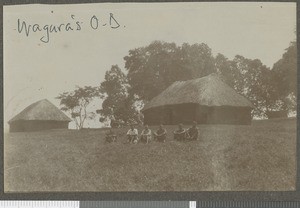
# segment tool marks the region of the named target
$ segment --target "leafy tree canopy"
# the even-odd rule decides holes
[[[168,43],[159,41],[155,41],[147,46],[134,49],[129,51],[129,55],[124,57],[125,63],[125,67],[128,72],[128,83],[130,84],[131,88],[129,93],[133,95],[137,95],[141,100],[148,101],[161,92],[174,82],[180,80],[186,80],[195,78],[205,76],[213,72],[215,72],[214,61],[211,50],[205,43],[190,45],[186,43],[182,44],[182,46],[178,46],[174,43]]]
[[[117,65],[113,65],[110,70],[106,72],[105,76],[105,80],[101,83],[100,88],[100,92],[105,95],[102,105],[102,109],[98,110],[98,113],[101,115],[100,122],[104,122],[108,120],[120,122],[126,124],[136,121],[138,117],[138,113],[134,104],[135,100],[134,98],[130,96],[128,92],[129,88],[128,81],[126,76]]]
[[[281,108],[286,110],[295,111],[296,109],[297,84],[297,46],[296,42],[291,42],[290,46],[288,47],[280,60],[275,63],[272,69],[274,78],[274,87],[276,90],[278,94],[278,100],[281,104],[282,102]]]
[[[93,119],[96,115],[92,112],[87,112],[87,108],[88,106],[95,97],[97,97],[101,96],[99,93],[99,89],[96,87],[92,87],[90,86],[80,87],[78,85],[74,91],[66,92],[64,92],[60,94],[55,98],[60,100],[61,110],[70,113],[76,125],[76,128],[79,129],[83,128],[84,122],[88,119]]]

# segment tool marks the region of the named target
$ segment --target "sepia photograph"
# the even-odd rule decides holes
[[[297,55],[296,2],[194,2],[132,3],[48,4],[7,5],[3,7],[3,76],[4,182],[4,193],[83,192],[132,192],[239,191],[296,191],[297,89]]]

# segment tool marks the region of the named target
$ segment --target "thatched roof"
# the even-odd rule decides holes
[[[186,81],[176,81],[165,90],[157,96],[152,99],[149,103],[147,103],[143,109],[143,111],[152,108],[169,105],[179,104],[194,103],[206,106],[227,106],[246,107],[255,108],[250,101],[238,93],[233,89],[225,83],[215,74],[212,74],[204,77]]]
[[[27,107],[22,111],[10,120],[8,123],[11,123],[15,121],[22,120],[26,120],[53,121],[71,121],[71,119],[67,116],[59,109],[56,106],[46,99],[44,99],[34,103]]]

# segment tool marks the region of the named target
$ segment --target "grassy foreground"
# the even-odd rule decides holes
[[[246,126],[224,125],[199,125],[200,137],[199,141],[177,142],[172,140],[172,132],[177,126],[167,126],[168,136],[166,143],[153,142],[147,145],[143,144],[132,145],[124,144],[126,140],[124,135],[128,129],[118,129],[119,139],[116,143],[108,144],[104,142],[105,130],[56,130],[27,133],[13,133],[5,134],[4,147],[4,192],[72,191],[222,191],[276,191],[295,190],[296,176],[296,119],[253,121],[252,125]]]

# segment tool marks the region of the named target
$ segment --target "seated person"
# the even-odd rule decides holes
[[[138,141],[138,130],[133,127],[135,126],[131,125],[131,128],[128,130],[127,134],[127,138],[129,143],[134,143],[135,145]]]
[[[141,140],[141,141],[145,141],[147,145],[150,141],[151,139],[151,131],[148,126],[149,125],[145,125],[145,127],[143,131],[141,133],[141,138],[140,136]]]
[[[197,140],[198,138],[198,133],[197,122],[194,121],[193,124],[193,126],[187,130],[187,138],[191,140]]]
[[[105,140],[107,140],[105,141],[111,143],[112,142],[116,142],[117,137],[112,130],[111,128],[106,134]]]
[[[174,140],[185,140],[186,138],[186,133],[187,133],[185,129],[183,128],[183,124],[179,124],[178,127],[178,129],[173,132],[174,134]]]
[[[166,137],[167,133],[166,129],[164,128],[162,124],[158,127],[160,128],[155,132],[154,133],[154,139],[158,140],[156,141],[164,142],[166,141]]]

